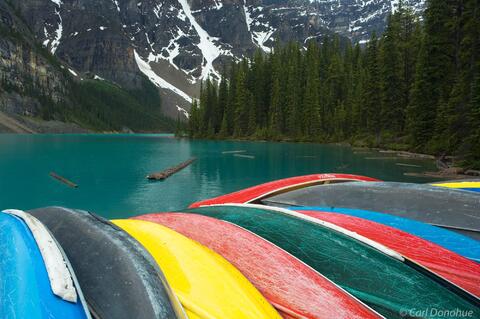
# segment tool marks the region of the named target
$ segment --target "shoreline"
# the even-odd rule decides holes
[[[440,158],[433,155],[406,151],[400,151],[388,149],[361,147],[352,147],[353,150],[362,150],[370,152],[377,152],[383,154],[393,154],[399,158],[412,159],[429,160],[434,161],[438,171],[427,171],[420,173],[404,173],[405,176],[424,177],[458,180],[463,179],[474,179],[480,176],[480,171],[470,169],[466,169],[460,166],[452,166],[447,162],[444,161]],[[453,160],[454,158],[450,156],[446,156],[447,159]]]
[[[425,160],[432,161],[437,168],[437,171],[427,171],[420,173],[405,173],[405,176],[425,177],[449,180],[474,179],[480,177],[480,170],[468,169],[458,165],[451,165],[456,158],[452,156],[444,156],[441,158],[431,154],[420,153],[402,150],[398,150],[387,148],[376,147],[356,146],[348,141],[340,142],[329,142],[325,143],[309,141],[299,141],[292,139],[281,139],[275,140],[244,138],[191,138],[184,136],[179,136],[176,138],[183,138],[225,141],[248,142],[264,142],[293,143],[317,144],[343,146],[351,148],[352,152],[361,151],[372,153],[376,152],[380,154],[392,154],[399,158],[410,159]],[[378,158],[370,158],[374,160]]]
[[[330,142],[324,143],[312,141],[305,141],[290,139],[281,139],[275,140],[244,138],[190,138],[187,136],[175,136],[175,138],[181,138],[241,142],[270,142],[283,143],[316,144],[331,145],[349,147],[355,154],[368,153],[391,154],[391,159],[398,158],[424,160],[432,161],[437,166],[437,171],[427,171],[420,173],[403,173],[407,176],[424,177],[455,180],[460,179],[472,179],[480,177],[480,170],[469,169],[456,165],[452,165],[455,158],[451,156],[445,156],[441,158],[434,155],[387,148],[376,147],[358,146],[347,141],[341,142]],[[0,127],[0,134],[31,134],[35,135],[48,134],[70,134],[74,133],[87,134],[120,134],[125,133],[134,135],[137,134],[145,134],[145,132],[134,132],[130,131],[126,132],[97,132],[83,128],[73,123],[67,123],[56,121],[45,121],[36,119],[26,118],[22,116],[12,116],[0,111]],[[366,158],[371,160],[378,159],[389,159],[385,156],[376,157]],[[166,132],[149,132],[156,134],[163,134]],[[399,166],[410,166],[406,164],[398,163]],[[1,129],[5,127],[10,130]]]

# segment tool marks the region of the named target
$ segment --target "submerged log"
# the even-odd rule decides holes
[[[244,153],[247,151],[245,150],[235,150],[231,151],[223,151],[222,154],[233,154],[240,153]]]
[[[66,178],[59,175],[54,172],[50,172],[49,175],[54,178],[70,187],[74,188],[78,188],[78,185],[67,179]]]
[[[192,158],[175,166],[167,169],[163,171],[156,173],[149,174],[146,178],[150,180],[163,180],[178,172],[192,163],[196,160],[196,158]]]
[[[255,156],[251,155],[235,154],[232,156],[238,157],[251,159],[255,159]]]

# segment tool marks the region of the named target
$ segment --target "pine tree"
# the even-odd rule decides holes
[[[306,71],[305,76],[305,87],[303,101],[303,121],[304,137],[309,140],[314,140],[318,139],[321,132],[322,120],[320,117],[320,107],[319,88],[320,84],[319,73],[319,55],[318,48],[314,41],[310,41],[307,49],[305,61],[305,67]]]
[[[278,138],[282,131],[282,105],[282,97],[281,86],[280,82],[281,72],[281,62],[280,57],[281,51],[279,47],[277,47],[274,52],[271,56],[271,62],[272,66],[271,81],[272,84],[271,89],[270,99],[269,116],[269,132],[273,138]]]
[[[381,75],[382,105],[381,116],[383,124],[381,124],[383,129],[390,130],[394,132],[402,132],[404,124],[404,109],[405,105],[404,96],[405,88],[403,87],[404,83],[402,77],[402,67],[401,63],[399,39],[400,32],[399,15],[392,15],[388,17],[387,27],[382,38],[381,57]]]
[[[249,96],[249,92],[247,88],[246,77],[246,69],[242,66],[238,71],[236,82],[236,88],[234,104],[234,136],[240,137],[243,136],[247,133],[248,119],[248,110]]]
[[[189,120],[188,124],[189,132],[188,130],[189,136],[189,137],[194,138],[192,137],[197,137],[199,133],[199,120],[198,107],[198,103],[196,99],[194,99],[189,113]]]
[[[374,133],[378,138],[382,125],[381,113],[379,108],[382,102],[381,93],[380,72],[378,62],[378,41],[375,33],[374,32],[367,46],[365,56],[365,67],[366,71],[363,99],[364,124],[369,133]]]
[[[437,109],[441,101],[448,101],[451,88],[451,83],[454,81],[452,57],[454,56],[454,50],[451,39],[453,35],[450,20],[453,14],[452,3],[442,0],[430,0],[427,8],[425,12],[425,35],[423,40],[416,72],[415,82],[412,94],[412,99],[408,111],[408,120],[409,130],[412,138],[412,142],[418,148],[424,148],[433,136],[436,119],[436,115]]]
[[[215,130],[218,132],[220,131],[224,121],[224,116],[227,111],[228,103],[228,85],[225,73],[225,68],[224,66],[219,86],[218,93],[218,104],[216,112],[217,112],[218,116],[218,121],[216,124]]]

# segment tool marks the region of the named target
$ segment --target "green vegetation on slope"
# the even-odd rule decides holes
[[[311,41],[305,49],[295,42],[282,47],[278,46],[267,57],[258,51],[252,59],[233,64],[218,86],[207,80],[203,85],[199,101],[195,101],[192,108],[188,131],[191,137],[226,138],[241,138],[327,142],[350,141],[358,145],[394,148],[439,154],[461,155],[473,166],[480,166],[480,31],[479,2],[475,0],[456,1],[430,0],[422,23],[408,10],[402,7],[389,18],[386,30],[380,38],[374,35],[364,49],[357,45],[340,46],[338,38],[325,38],[320,45]]]
[[[55,104],[46,104],[41,115],[45,119],[58,119],[69,122],[74,122],[80,125],[94,130],[109,131],[120,131],[127,128],[137,132],[160,131],[174,132],[175,122],[161,114],[160,97],[157,88],[145,77],[141,90],[127,91],[116,85],[107,81],[91,80],[72,82],[68,99],[73,105]]]

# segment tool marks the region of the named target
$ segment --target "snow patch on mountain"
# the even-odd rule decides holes
[[[197,33],[200,39],[200,43],[196,46],[201,50],[204,60],[202,64],[202,73],[201,78],[206,79],[213,74],[217,79],[221,77],[215,69],[213,65],[214,60],[218,58],[221,54],[221,50],[217,47],[213,41],[218,39],[209,35],[197,22],[193,15],[190,7],[187,0],[178,0],[181,5],[183,10],[191,24]]]
[[[177,111],[181,113],[187,118],[189,118],[189,112],[185,109],[181,107],[178,105],[176,105]]]
[[[115,5],[118,12],[120,12],[120,8],[117,0],[112,0],[112,1]]]
[[[265,44],[271,37],[274,33],[275,29],[269,25],[268,21],[261,22],[260,19],[264,18],[264,14],[256,14],[256,11],[262,11],[263,7],[259,6],[259,7],[248,6],[244,5],[245,21],[246,19],[247,29],[251,36],[253,43],[267,53],[271,52],[271,48],[265,45]],[[254,19],[252,16],[254,13],[257,15]]]
[[[63,29],[63,23],[62,18],[60,12],[60,8],[62,4],[62,0],[50,0],[59,8],[55,8],[55,15],[56,15],[58,19],[58,23],[56,28],[54,32],[50,34],[47,29],[47,23],[43,29],[45,38],[47,38],[42,42],[43,46],[48,47],[50,44],[50,52],[54,55],[60,43],[61,37],[62,39]]]
[[[187,102],[192,103],[192,98],[187,94],[173,85],[162,78],[153,71],[149,63],[143,60],[134,49],[134,54],[135,60],[140,71],[148,77],[150,81],[158,87],[170,90],[172,91],[187,101]]]

